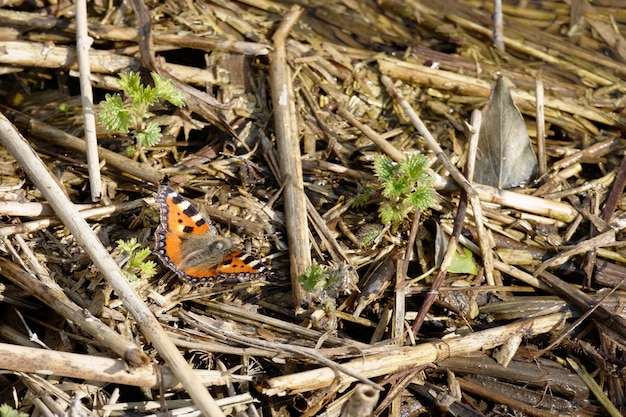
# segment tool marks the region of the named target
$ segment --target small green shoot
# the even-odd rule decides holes
[[[418,209],[423,210],[429,208],[435,202],[434,177],[428,172],[428,158],[420,154],[408,155],[404,161],[396,163],[386,155],[381,155],[374,160],[374,173],[381,181],[380,189],[382,194],[386,199],[379,208],[379,216],[384,224],[391,223],[395,225],[401,222],[411,213]]]
[[[169,80],[165,80],[155,72],[150,73],[154,82],[154,87],[142,85],[140,78],[141,74],[132,71],[120,74],[119,86],[129,98],[126,103],[120,93],[106,94],[105,99],[101,104],[100,120],[109,131],[119,131],[128,132],[132,129],[134,130],[138,145],[148,147],[157,145],[161,138],[161,129],[157,124],[148,122],[150,116],[149,109],[160,100],[165,100],[178,107],[184,106],[184,97]]]
[[[152,261],[146,261],[145,259],[151,254],[151,250],[147,248],[143,248],[139,250],[140,246],[136,238],[132,238],[128,241],[120,240],[116,241],[117,245],[117,250],[121,253],[125,253],[130,257],[127,263],[123,268],[122,271],[129,281],[134,282],[142,278],[146,279],[156,275],[156,263]]]
[[[298,279],[303,285],[304,290],[310,293],[314,293],[331,289],[339,284],[341,279],[337,274],[331,274],[326,266],[320,265],[315,262],[313,262],[305,271],[303,275],[299,276]]]
[[[0,417],[28,417],[28,414],[20,412],[14,409],[9,405],[5,404],[1,404],[3,405],[0,405]]]
[[[341,294],[348,293],[356,288],[355,274],[351,273],[350,268],[343,261],[336,266],[330,268],[313,262],[297,280],[302,284],[305,291],[310,294],[312,303],[315,307],[315,311],[311,315],[311,323],[316,327],[320,329],[331,330],[336,328],[337,320],[335,313],[337,297]]]
[[[78,107],[76,106],[70,106],[66,103],[60,103],[58,109],[59,107],[59,110],[67,115],[73,113],[77,113],[78,111]]]

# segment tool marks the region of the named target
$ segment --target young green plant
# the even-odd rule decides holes
[[[10,405],[4,404],[3,403],[0,407],[0,417],[28,417],[28,414],[20,412],[17,410],[13,409]]]
[[[311,323],[319,329],[332,330],[336,329],[337,319],[335,314],[337,298],[342,294],[348,293],[356,288],[355,276],[350,271],[350,269],[346,263],[342,262],[332,267],[321,265],[314,261],[298,279],[305,291],[310,294],[311,300],[315,308],[311,315]]]
[[[123,266],[122,271],[127,278],[132,282],[139,280],[141,278],[150,278],[156,274],[156,262],[144,260],[152,254],[149,248],[143,248],[139,250],[140,246],[136,238],[132,238],[128,241],[120,240],[116,241],[117,245],[117,252],[124,253],[129,256],[128,262]]]
[[[380,182],[380,191],[385,200],[380,204],[379,215],[383,224],[391,223],[396,225],[403,221],[408,215],[418,209],[423,210],[431,207],[435,200],[434,178],[428,170],[428,158],[420,154],[408,155],[405,160],[399,163],[394,162],[386,155],[381,155],[374,160],[374,171]]]
[[[100,103],[101,107],[100,120],[109,131],[120,131],[128,133],[132,129],[135,133],[137,144],[141,147],[149,147],[157,145],[161,138],[161,130],[159,125],[149,121],[150,115],[150,107],[154,105],[160,100],[165,100],[178,107],[184,106],[184,95],[175,88],[171,81],[165,80],[155,72],[150,73],[155,86],[144,85],[141,83],[140,74],[130,70],[130,72],[120,74],[119,86],[128,98],[125,101],[120,93],[106,94],[105,100]]]

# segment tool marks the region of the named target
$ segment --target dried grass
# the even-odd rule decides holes
[[[0,232],[4,239],[0,261],[0,335],[1,401],[30,414],[89,415],[153,414],[160,411],[191,412],[192,401],[207,415],[204,385],[225,414],[339,415],[372,412],[376,415],[429,415],[435,413],[474,415],[620,415],[626,407],[626,300],[623,191],[626,179],[624,158],[625,94],[624,11],[607,1],[542,2],[504,5],[504,51],[492,46],[492,3],[476,0],[331,2],[301,1],[297,5],[260,0],[201,2],[168,1],[109,8],[107,2],[89,2],[89,29],[94,41],[89,60],[97,96],[118,88],[117,72],[145,67],[173,80],[187,97],[187,107],[178,111],[167,106],[154,110],[165,134],[161,144],[129,158],[123,151],[133,139],[99,130],[103,202],[87,205],[88,178],[76,80],[75,33],[71,4],[53,2],[40,10],[27,3],[0,7],[0,110],[16,126],[2,125]],[[135,238],[144,246],[153,248],[152,235],[159,220],[153,197],[157,185],[166,175],[240,246],[262,258],[273,272],[267,280],[193,289],[160,265],[157,276],[132,283],[139,305],[134,307],[89,254],[75,228],[52,213],[38,180],[7,151],[17,131],[24,135],[80,213],[121,267],[128,260],[114,249],[116,240]],[[498,73],[510,79],[513,99],[524,116],[532,141],[545,155],[545,173],[527,188],[505,191],[467,182],[456,172],[467,167],[470,113],[485,106]],[[377,210],[382,197],[374,195],[365,206],[356,204],[378,182],[372,171],[372,159],[383,152],[398,162],[415,151],[428,155],[438,177],[436,206],[392,227],[381,225]],[[455,225],[460,226],[459,247],[469,249],[480,270],[477,276],[436,270]],[[333,292],[306,291],[299,279],[311,259],[338,273],[343,282]],[[181,353],[193,370],[170,369]],[[149,325],[155,316],[160,325],[154,334]],[[139,317],[147,306],[151,317]]]

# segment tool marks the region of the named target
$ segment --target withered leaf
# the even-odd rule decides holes
[[[493,91],[479,131],[478,152],[475,168],[474,182],[503,189],[516,187],[524,185],[536,175],[538,163],[530,141],[522,115],[513,102],[509,89],[504,79],[500,76]]]

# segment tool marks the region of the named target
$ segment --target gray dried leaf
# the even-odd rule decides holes
[[[513,102],[510,91],[503,78],[499,77],[493,91],[479,131],[478,152],[475,168],[474,181],[478,183],[504,189],[526,185],[536,174],[538,165],[522,115]]]

